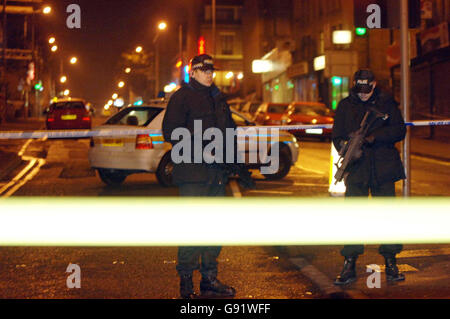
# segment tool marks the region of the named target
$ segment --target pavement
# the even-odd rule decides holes
[[[384,270],[384,258],[379,254],[377,245],[366,245],[364,254],[359,257],[356,265],[357,281],[347,286],[334,286],[333,281],[342,270],[344,259],[340,254],[341,246],[332,245],[322,246],[291,246],[279,247],[280,255],[292,262],[303,275],[310,279],[323,294],[325,298],[360,299],[450,299],[450,279],[448,275],[450,268],[450,245],[405,245],[403,251],[397,255],[397,263],[400,271],[405,274],[405,281],[393,283],[386,280]],[[376,271],[379,275],[378,285],[374,287],[373,277]]]
[[[430,139],[414,137],[411,137],[411,147],[410,145],[411,154],[418,156],[427,157],[439,160],[444,161],[450,162],[450,142],[443,142]]]
[[[17,167],[21,165],[23,161],[21,157],[17,153],[17,152],[7,148],[2,148],[1,146],[4,145],[5,140],[0,139],[0,180],[7,178],[10,173],[14,171]],[[17,119],[13,122],[4,122],[0,124],[0,132],[4,131],[8,131],[41,130],[45,128],[44,119],[40,118],[29,118],[25,119]],[[25,141],[21,140],[19,141],[15,141],[23,144]]]

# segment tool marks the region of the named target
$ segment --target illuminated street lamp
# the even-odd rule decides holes
[[[157,97],[159,92],[159,75],[160,77],[159,70],[159,41],[157,41],[160,34],[160,32],[159,31],[165,31],[167,27],[167,23],[163,21],[161,21],[158,25],[158,32],[156,32],[156,34],[153,40],[153,44],[155,45],[155,91],[155,97]]]
[[[72,57],[70,60],[70,63],[73,64],[77,63],[77,58],[76,57]]]
[[[119,89],[120,88],[123,88],[125,85],[124,81],[120,81],[118,84]]]
[[[118,98],[118,94],[116,93],[115,92],[112,96],[112,100],[113,98],[114,100]]]
[[[167,23],[163,21],[158,24],[158,29],[161,30],[165,30],[167,27]]]
[[[46,6],[43,10],[43,13],[46,14],[47,14],[51,13],[51,9],[52,10],[50,6]]]
[[[51,50],[52,52],[56,52],[58,48],[57,45],[53,45],[55,46],[52,46]]]
[[[49,38],[49,42],[48,40],[49,44],[51,44],[55,43],[56,40],[55,37],[53,37]]]
[[[131,68],[129,67],[128,66],[125,70],[125,74],[126,72],[127,74],[131,72]]]
[[[115,100],[113,104],[115,106],[119,108],[123,106],[124,104],[124,100],[121,98],[119,98]]]
[[[67,89],[63,92],[64,96],[68,96],[70,94],[70,90]]]
[[[65,83],[67,81],[67,77],[66,76],[62,76],[60,79],[61,84],[62,83]]]
[[[141,53],[143,49],[141,46],[137,46],[139,47],[136,47],[135,51],[138,53]]]

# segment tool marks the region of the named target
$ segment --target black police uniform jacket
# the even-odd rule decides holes
[[[225,139],[226,128],[237,128],[232,118],[230,109],[225,100],[224,96],[214,84],[210,87],[204,86],[191,77],[190,83],[177,90],[170,98],[162,124],[164,139],[174,145],[180,141],[172,140],[171,135],[174,130],[181,127],[186,128],[190,131],[192,139],[191,144],[192,145],[191,152],[192,158],[190,163],[184,163],[174,164],[173,175],[173,180],[174,184],[179,185],[185,183],[215,183],[210,178],[216,178],[222,169],[219,165],[203,163],[194,163],[194,120],[202,120],[202,133],[209,128],[215,127],[220,129]],[[204,141],[203,145],[207,144],[211,141]],[[225,150],[223,154],[225,160]]]
[[[349,140],[350,133],[358,130],[367,109],[371,108],[388,115],[388,119],[377,118],[369,128],[367,136],[372,135],[374,138],[374,143],[363,145],[363,154],[360,159],[350,165],[347,170],[348,175],[345,181],[346,184],[366,185],[375,186],[389,182],[394,182],[406,178],[403,166],[398,151],[395,147],[395,143],[404,139],[406,132],[405,124],[397,103],[390,95],[375,87],[374,93],[368,101],[364,102],[360,100],[357,94],[352,89],[349,96],[343,99],[338,105],[335,116],[332,137],[335,148],[339,151],[344,142]],[[368,119],[369,123],[374,119],[375,114],[373,111]]]

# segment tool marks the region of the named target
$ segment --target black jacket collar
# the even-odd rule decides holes
[[[203,85],[196,80],[197,79],[191,78],[190,77],[189,85],[196,90],[207,92],[209,92],[211,89],[212,88],[204,85]]]
[[[365,102],[360,99],[358,95],[353,88],[350,91],[350,97],[354,103],[360,103],[366,105],[371,105],[376,104],[378,97],[380,93],[380,89],[377,87],[375,87],[374,91],[371,97],[366,101]]]
[[[223,96],[218,87],[213,83],[210,87],[206,86],[203,85],[193,78],[190,78],[189,84],[188,84],[192,89],[197,90],[205,94],[207,94],[215,99],[219,100],[223,99]]]

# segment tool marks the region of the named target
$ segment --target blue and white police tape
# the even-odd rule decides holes
[[[0,139],[33,139],[46,138],[50,139],[75,138],[104,137],[123,136],[142,134],[160,134],[163,132],[159,129],[133,128],[116,129],[98,128],[89,130],[72,130],[30,131],[0,131]],[[245,128],[265,129],[268,130],[275,129],[287,131],[313,129],[331,129],[334,124],[315,124],[313,125],[288,125],[266,126],[256,126],[242,127]],[[435,126],[450,125],[450,119],[443,120],[423,120],[404,123],[408,126]]]

